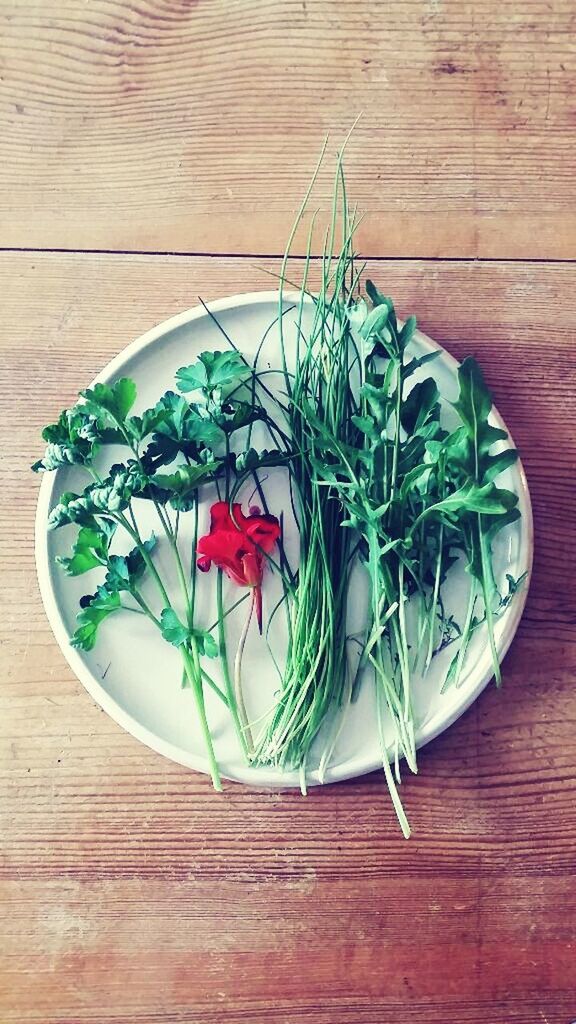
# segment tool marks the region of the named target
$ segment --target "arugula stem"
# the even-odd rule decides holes
[[[492,587],[488,584],[491,577],[491,570],[489,553],[487,549],[486,537],[482,525],[482,516],[478,514],[478,525],[482,571],[482,586],[485,609],[486,622],[492,658],[495,680],[497,685],[501,686],[501,672],[494,631],[494,615],[492,607]]]
[[[383,769],[388,789],[403,835],[406,839],[410,837],[410,828],[398,791],[396,782],[390,766],[389,756],[384,736],[383,705],[383,694],[381,686],[377,686],[376,695],[377,716],[379,736],[381,748]]]
[[[458,687],[463,666],[472,633],[472,620],[477,597],[475,579],[472,577],[470,585],[468,605],[459,648],[455,664],[455,668],[453,680],[454,686]]]
[[[427,671],[431,663],[434,651],[434,631],[440,586],[442,561],[443,541],[443,535],[444,527],[441,522],[439,528],[438,547],[438,551],[431,604],[428,620],[428,647],[425,662],[425,671]]]

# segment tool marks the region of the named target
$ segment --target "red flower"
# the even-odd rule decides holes
[[[262,515],[255,511],[248,516],[243,515],[240,503],[234,503],[231,512],[228,502],[218,501],[210,509],[211,522],[209,534],[200,538],[197,549],[198,555],[197,565],[201,571],[207,572],[213,562],[239,585],[253,588],[255,609],[260,632],[262,632],[262,602],[261,587],[264,568],[265,554],[271,554],[280,537],[280,527],[278,519],[271,515]]]

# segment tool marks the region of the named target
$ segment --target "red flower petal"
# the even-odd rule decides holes
[[[274,517],[270,515],[257,516],[250,517],[247,524],[246,531],[247,536],[265,552],[269,554],[272,552],[280,536],[280,528],[278,520]]]
[[[280,524],[274,516],[255,514],[245,516],[239,503],[234,503],[231,510],[228,502],[215,502],[210,511],[210,532],[199,540],[197,550],[199,557],[197,563],[200,571],[208,571],[213,562],[239,585],[255,587],[256,612],[261,630],[261,599],[260,586],[264,569],[263,553],[271,553],[280,537]]]
[[[250,552],[243,555],[241,559],[243,570],[243,574],[247,586],[256,586],[260,584],[262,580],[262,574],[263,570],[262,561],[262,557],[255,552]]]

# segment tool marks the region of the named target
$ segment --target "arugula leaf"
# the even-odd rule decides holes
[[[423,355],[419,357],[415,357],[402,365],[401,372],[402,380],[405,381],[424,365],[436,359],[440,354],[440,349]]]
[[[103,517],[96,525],[82,527],[78,534],[71,557],[56,556],[56,562],[68,576],[77,576],[86,572],[93,568],[107,564],[109,546],[116,529],[116,523]]]
[[[71,646],[87,651],[92,650],[95,644],[99,627],[103,620],[121,607],[119,592],[111,592],[104,586],[100,586],[95,594],[83,597],[80,602],[81,610],[77,616],[77,628],[71,639]]]
[[[219,351],[206,351],[200,354],[196,363],[181,368],[177,371],[176,380],[179,390],[185,393],[199,391],[207,394],[214,390],[236,382],[249,375],[250,371],[238,353],[232,350],[223,352]]]
[[[440,396],[436,381],[432,378],[428,378],[422,382],[415,385],[404,400],[401,412],[401,424],[408,435],[417,434],[426,423],[431,419],[439,420],[440,408],[439,402]]]
[[[359,330],[361,337],[366,340],[375,335],[382,337],[382,333],[385,328],[388,321],[389,313],[389,308],[387,304],[383,303],[374,308],[367,316]],[[388,331],[388,337],[384,336],[389,341],[390,335]]]
[[[432,471],[432,466],[424,463],[414,467],[405,474],[400,489],[400,498],[403,502],[412,490],[418,485],[422,485],[427,482],[427,479]]]
[[[485,515],[503,515],[516,505],[518,499],[517,495],[507,489],[499,489],[492,483],[480,486],[471,481],[468,482],[437,503],[425,509],[420,515],[418,520],[442,513],[447,513],[458,517],[467,512],[475,512]]]
[[[486,482],[491,482],[501,473],[511,466],[514,465],[518,458],[518,451],[514,449],[509,448],[495,455],[489,456],[485,456],[482,460],[482,479]]]

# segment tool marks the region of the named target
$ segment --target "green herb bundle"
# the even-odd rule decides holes
[[[47,519],[49,530],[74,525],[79,529],[71,556],[57,559],[66,575],[77,576],[98,568],[106,573],[94,594],[82,597],[77,629],[71,640],[72,646],[91,651],[103,621],[121,610],[146,615],[167,642],[179,649],[183,667],[183,687],[192,689],[215,789],[222,788],[205,706],[204,685],[209,686],[228,708],[242,748],[247,754],[247,728],[229,670],[222,591],[222,572],[218,572],[217,595],[218,619],[209,629],[197,624],[196,587],[199,489],[212,484],[227,502],[236,465],[230,440],[266,415],[261,405],[236,396],[248,374],[244,361],[234,352],[203,352],[196,363],[177,372],[179,394],[168,390],[155,405],[140,416],[130,415],[136,399],[136,385],[126,377],[111,386],[102,383],[82,392],[78,404],[62,412],[57,423],[44,428],[43,435],[47,445],[43,458],[32,467],[36,471],[51,471],[74,464],[87,474],[88,483],[81,493],[64,492]],[[154,559],[157,537],[143,538],[138,523],[138,507],[141,502],[153,504],[161,534],[172,555],[178,602],[186,610],[183,618],[177,613],[171,582],[163,578]],[[180,522],[184,513],[193,516],[193,549],[183,557],[179,541]],[[127,536],[134,546],[127,555],[111,553],[111,543],[117,531]],[[220,656],[224,688],[217,683],[204,661]],[[148,574],[157,592],[154,601],[145,600],[141,585]],[[109,462],[121,449],[126,460]],[[194,401],[187,401],[186,394],[194,394]]]
[[[384,773],[404,835],[410,832],[399,794],[401,760],[417,771],[414,685],[423,685],[435,655],[452,647],[443,688],[461,685],[473,636],[484,626],[497,682],[501,681],[494,624],[522,582],[507,576],[505,594],[494,573],[492,551],[496,534],[519,518],[517,494],[498,485],[498,479],[517,459],[505,432],[493,423],[492,401],[476,361],[466,358],[458,370],[458,397],[452,404],[453,426],[445,425],[446,400],[426,366],[438,355],[415,345],[416,320],[398,321],[392,300],[363,278],[364,268],[354,254],[355,214],[349,210],[341,158],[337,160],[332,214],[320,263],[321,281],[317,294],[310,291],[312,225],[297,304],[285,301],[291,235],[280,277],[278,317],[265,334],[252,366],[213,316],[230,350],[201,353],[197,361],[177,372],[176,387],[139,416],[133,414],[137,387],[128,378],[90,388],[43,433],[47,450],[33,469],[46,472],[75,464],[87,474],[83,490],[63,493],[48,517],[49,530],[74,525],[78,532],[70,555],[57,560],[69,577],[100,570],[97,591],[82,598],[72,645],[92,650],[104,621],[121,610],[145,616],[182,658],[182,685],[191,690],[215,788],[222,788],[204,697],[208,686],[226,707],[247,763],[299,770],[302,792],[313,761],[323,781],[349,706],[363,686],[374,687]],[[262,582],[264,564],[281,577],[288,638],[286,658],[274,704],[256,740],[242,694],[242,654],[253,613],[262,632]],[[299,564],[290,567],[283,544],[283,519],[270,514],[261,473],[283,466],[299,537]],[[369,611],[362,634],[349,635],[349,611],[359,565],[367,586]],[[197,599],[197,570],[206,571],[215,563],[216,622],[203,622]],[[226,634],[226,617],[250,595],[251,601],[232,669]],[[449,612],[446,597],[452,574],[465,566],[469,595],[460,621]],[[259,369],[258,357],[273,327],[280,341],[280,365]],[[138,519],[142,502],[153,507],[160,537],[143,535]],[[215,494],[209,535],[199,538],[199,512],[207,494]],[[237,499],[248,481],[263,507],[245,516]],[[249,591],[227,608],[224,603],[223,573]],[[173,574],[165,578],[156,557],[159,543],[171,551]],[[184,515],[192,518],[192,549],[183,550],[179,529]],[[258,423],[267,431],[273,448],[257,451],[252,433]],[[120,534],[131,542],[127,553],[117,553]],[[309,189],[293,230],[306,211]],[[279,605],[268,616],[267,637]],[[290,341],[284,321],[292,315]],[[219,678],[210,662],[220,658]]]

